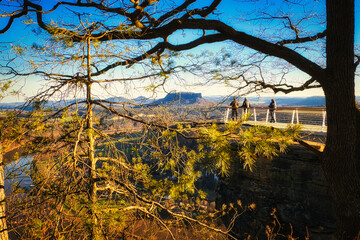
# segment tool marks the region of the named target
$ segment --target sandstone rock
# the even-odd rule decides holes
[[[241,239],[251,234],[251,239],[267,239],[266,232],[267,226],[273,226],[275,218],[271,214],[276,209],[275,215],[279,221],[276,225],[273,231],[279,231],[285,235],[292,235],[303,239],[308,235],[313,239],[331,239],[335,234],[335,220],[333,206],[333,201],[330,195],[329,189],[324,177],[320,160],[317,156],[300,145],[296,144],[290,146],[287,153],[275,158],[271,160],[263,158],[257,160],[255,171],[244,170],[240,161],[234,161],[236,162],[232,168],[234,170],[229,177],[220,179],[216,189],[216,205],[218,209],[224,204],[236,203],[240,199],[244,206],[255,203],[256,209],[247,211],[236,220],[233,230]],[[231,217],[228,213],[223,219],[226,224],[230,224]]]

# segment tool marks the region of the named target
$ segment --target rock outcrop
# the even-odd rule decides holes
[[[175,93],[170,93],[165,96],[165,98],[155,101],[155,104],[168,105],[188,105],[192,104],[205,106],[206,105],[214,105],[215,103],[214,101],[206,99],[203,98],[201,93],[183,92],[173,92]]]
[[[321,166],[321,161],[314,153],[310,152],[300,145],[296,144],[290,146],[287,153],[275,158],[271,160],[262,158],[257,161],[255,170],[252,172],[243,169],[242,165],[239,160],[232,168],[233,170],[229,177],[221,179],[218,183],[216,191],[216,204],[217,208],[221,208],[223,204],[229,205],[234,202],[235,207],[238,200],[242,201],[242,206],[253,204],[254,209],[247,211],[236,219],[233,231],[240,239],[244,239],[249,235],[254,239],[268,239],[266,235],[266,226],[270,226],[268,230],[272,228],[275,222],[274,232],[280,231],[282,234],[289,235],[303,239],[308,235],[312,239],[332,239],[335,233],[335,221],[333,207],[333,202]],[[224,217],[225,224],[229,225],[231,220],[230,214]],[[274,211],[279,222],[271,215]],[[239,206],[239,212],[243,211]]]

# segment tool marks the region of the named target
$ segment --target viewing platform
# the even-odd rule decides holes
[[[326,107],[279,107],[272,109],[268,107],[255,106],[250,108],[237,107],[238,116],[237,120],[241,120],[244,126],[263,125],[283,129],[290,125],[301,124],[301,134],[304,139],[313,139],[324,143],[327,135],[327,128]],[[212,105],[204,106],[193,104],[188,105],[184,104],[174,104],[169,106],[159,106],[159,105],[135,108],[132,114],[140,122],[151,122],[158,118],[156,121],[169,124],[188,124],[191,126],[214,124],[226,124],[230,122],[232,117],[232,108],[227,105],[220,105],[216,104]],[[113,125],[116,126],[118,121],[121,125],[122,117],[111,119]],[[270,122],[270,114],[273,109],[275,122]]]
[[[238,111],[238,118],[244,119],[244,124],[253,125],[262,125],[271,126],[277,128],[286,128],[288,125],[301,124],[303,132],[307,132],[315,135],[322,136],[326,136],[327,130],[326,108],[314,107],[277,107],[275,110],[267,107],[251,107],[249,108],[239,107],[237,111]],[[225,124],[231,120],[231,116],[232,108],[227,106],[228,107],[224,107],[224,113],[223,120]],[[270,122],[270,112],[272,109],[274,111],[274,116],[275,122]]]

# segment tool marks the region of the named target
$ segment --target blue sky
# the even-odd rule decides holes
[[[213,17],[219,19],[231,25],[237,29],[248,33],[259,34],[259,32],[254,32],[254,26],[260,22],[256,20],[257,16],[256,13],[261,11],[270,10],[271,14],[276,15],[280,15],[283,13],[291,12],[295,16],[298,14],[305,14],[309,12],[324,14],[325,0],[311,1],[305,6],[292,6],[288,8],[284,5],[278,6],[278,1],[270,0],[224,0],[217,9],[218,16]],[[234,89],[219,85],[195,86],[191,84],[199,80],[199,76],[192,76],[188,74],[182,74],[182,78],[186,78],[186,82],[174,78],[172,81],[165,85],[167,91],[175,90],[180,91],[202,92],[203,95],[226,95],[232,93]],[[31,44],[34,42],[39,42],[34,36],[31,30],[31,26],[25,26],[18,21],[13,25],[12,29],[2,36],[1,42],[9,43],[15,41],[13,44]],[[125,88],[119,84],[112,86],[112,93],[129,97],[136,97],[140,95],[150,96],[150,93],[143,91],[143,82],[139,85],[135,84]],[[44,82],[40,79],[31,77],[27,79],[25,84],[22,89],[24,94],[29,96],[36,93]],[[206,49],[217,52],[223,48],[228,49],[232,49],[234,45],[227,42],[201,46],[191,52],[198,53]],[[276,31],[283,29],[283,23],[277,20],[273,20],[270,25],[277,30],[269,30],[268,26],[262,26],[261,33],[263,37],[275,35]],[[360,0],[355,0],[356,11],[355,26],[355,40],[357,45],[360,45]],[[188,32],[180,32],[170,39],[175,42],[181,42],[188,41],[192,38],[193,34]],[[323,95],[322,90],[307,90],[309,91],[299,92],[289,95],[292,96],[306,96]],[[290,77],[295,81],[301,81],[307,78],[304,74],[298,71],[294,71]],[[321,26],[315,24],[306,26],[315,32],[323,30]],[[356,83],[356,94],[360,96],[360,80],[357,76]],[[2,100],[5,101],[22,101],[24,97],[13,97]],[[106,93],[100,89],[95,93],[103,97]],[[161,97],[166,94],[160,90],[156,97]],[[274,95],[271,91],[270,93],[261,93],[261,95],[268,96]],[[54,0],[42,1],[50,5]],[[0,54],[5,54],[2,47],[0,49]],[[308,55],[312,57],[311,52],[303,52]],[[251,21],[244,21],[245,18],[253,20]],[[259,9],[259,1],[262,5]],[[248,50],[243,50],[246,54]],[[20,81],[22,86],[22,79]],[[134,89],[129,88],[134,87]]]

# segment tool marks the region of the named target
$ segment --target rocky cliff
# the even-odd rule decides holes
[[[288,152],[277,157],[271,160],[262,158],[257,161],[256,168],[253,172],[244,169],[239,161],[232,167],[233,171],[229,177],[221,179],[218,183],[216,191],[216,204],[217,208],[221,208],[223,204],[229,205],[232,203],[236,204],[239,199],[244,207],[253,203],[253,210],[248,210],[236,219],[233,231],[238,235],[240,239],[244,239],[250,235],[252,239],[267,239],[266,232],[266,226],[270,226],[269,230],[273,228],[273,232],[280,232],[286,235],[292,235],[304,240],[306,236],[310,236],[310,239],[331,239],[335,233],[335,223],[333,207],[333,202],[321,168],[321,160],[313,153],[308,151],[300,145],[296,144],[289,147]],[[225,224],[229,225],[231,220],[229,214],[224,217]],[[276,216],[279,222],[270,214],[275,211]],[[242,211],[239,206],[237,211]]]
[[[170,105],[183,105],[181,104],[187,105],[191,104],[202,105],[214,105],[215,103],[214,101],[206,99],[203,98],[201,93],[183,92],[173,92],[175,93],[170,93],[165,96],[165,98],[155,101],[155,104]]]

